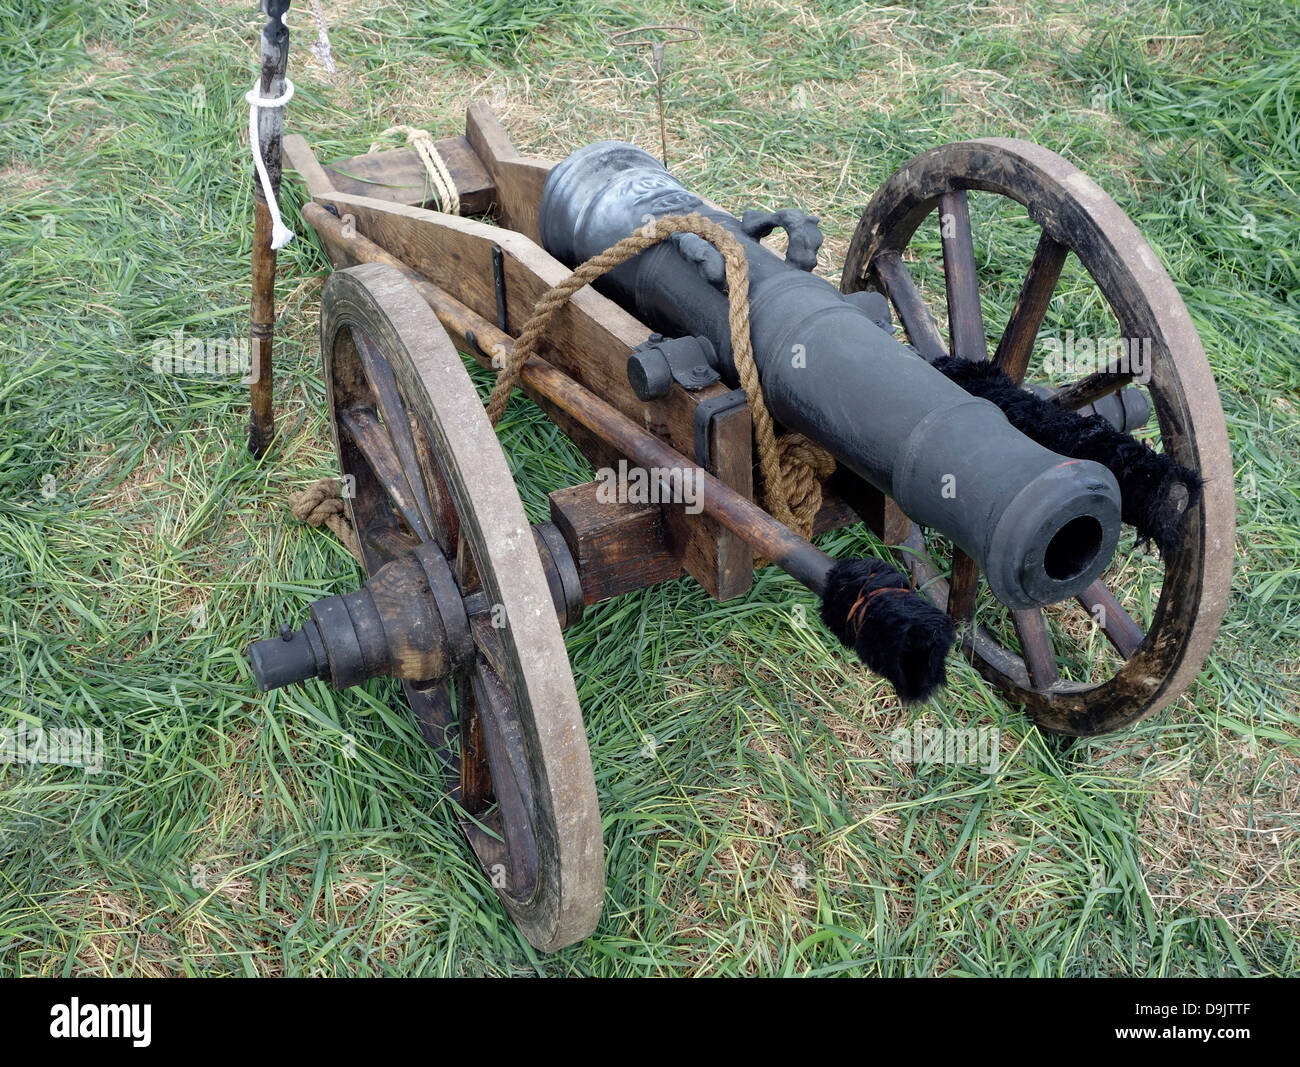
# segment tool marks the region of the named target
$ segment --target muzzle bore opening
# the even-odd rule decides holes
[[[1103,530],[1101,523],[1092,515],[1083,515],[1070,520],[1055,533],[1048,544],[1044,556],[1044,568],[1049,577],[1055,581],[1070,581],[1082,574],[1093,564],[1102,546]]]

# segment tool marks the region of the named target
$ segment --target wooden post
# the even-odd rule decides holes
[[[249,450],[254,457],[262,458],[274,436],[274,417],[272,399],[272,347],[275,317],[275,298],[276,252],[272,247],[272,217],[260,179],[255,170],[254,177],[255,224],[252,256],[252,291],[250,337],[250,402]],[[258,93],[263,98],[276,99],[285,93],[289,33],[281,18],[291,5],[289,0],[263,0],[262,7],[268,17],[260,38],[261,72]],[[256,119],[257,144],[251,147],[260,154],[269,178],[273,196],[278,199],[281,176],[281,146],[283,131],[283,107],[258,108]]]

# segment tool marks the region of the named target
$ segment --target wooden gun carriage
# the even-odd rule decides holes
[[[561,633],[594,604],[686,573],[724,602],[749,591],[756,565],[772,561],[824,596],[835,561],[770,513],[747,395],[716,375],[699,388],[679,366],[655,390],[629,376],[629,360],[655,346],[651,326],[594,287],[579,288],[552,313],[517,382],[598,469],[625,463],[662,472],[701,471],[703,509],[694,514],[681,503],[604,503],[596,481],[550,493],[550,521],[530,526],[490,421],[460,353],[500,370],[540,300],[570,276],[572,267],[543,250],[538,219],[552,164],[518,154],[490,109],[477,103],[468,109],[466,133],[436,145],[459,194],[459,215],[433,209],[420,157],[404,148],[322,166],[301,136],[284,138],[285,158],[311,194],[303,213],[336,266],[321,299],[321,342],[334,434],[368,583],[354,594],[318,601],[303,629],[254,646],[252,659],[263,689],[318,675],[345,686],[379,674],[396,675],[426,738],[440,756],[472,846],[507,909],[533,945],[550,951],[590,934],[600,914],[604,882],[600,818],[586,735]],[[1039,604],[1013,606],[1014,636],[980,625],[980,563],[960,547],[945,561],[933,559],[922,527],[879,487],[842,463],[822,482],[812,533],[862,522],[895,551],[912,590],[950,620],[961,651],[988,680],[1046,730],[1082,736],[1122,728],[1166,706],[1193,682],[1224,614],[1234,531],[1232,473],[1222,410],[1205,355],[1180,298],[1150,248],[1107,194],[1064,159],[1024,142],[991,138],[939,147],[912,160],[881,187],[860,219],[843,272],[842,293],[882,293],[912,349],[930,361],[951,354],[992,363],[1017,385],[1031,377],[1034,343],[1066,257],[1075,255],[1117,317],[1122,336],[1152,339],[1149,396],[1165,456],[1195,476],[1196,493],[1176,499],[1178,540],[1161,546],[1164,575],[1155,612],[1135,620],[1098,575],[1072,594],[1115,650],[1113,674],[1088,684],[1059,677],[1048,620]],[[1018,301],[993,353],[986,346],[967,203],[969,190],[1020,202],[1043,231]],[[937,215],[943,227],[948,336],[942,336],[903,255],[920,226]],[[1041,401],[1063,412],[1111,402],[1135,379],[1132,369],[1101,368]],[[1111,419],[1121,433],[1143,420],[1121,405]],[[885,396],[861,401],[865,417]]]

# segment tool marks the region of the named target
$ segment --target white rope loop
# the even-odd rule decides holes
[[[285,77],[285,92],[279,97],[261,97],[260,92],[260,78],[245,96],[250,105],[249,134],[251,149],[255,165],[272,220],[271,250],[278,250],[295,237],[294,233],[283,223],[278,205],[260,149],[257,127],[257,112],[259,108],[270,108],[283,107],[292,99],[295,90],[292,81]]]

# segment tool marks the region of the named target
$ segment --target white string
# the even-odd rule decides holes
[[[250,104],[249,134],[251,148],[255,165],[272,220],[271,250],[278,250],[295,237],[294,233],[286,227],[282,221],[278,205],[260,149],[257,127],[257,109],[283,107],[292,99],[295,90],[292,81],[285,77],[285,93],[274,98],[260,96],[260,77],[245,97]]]

